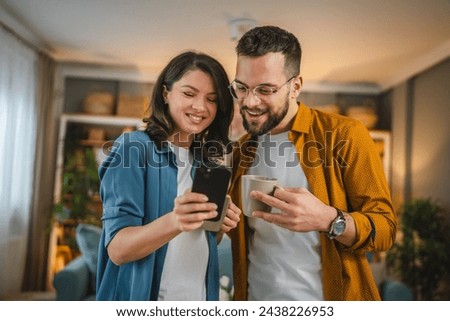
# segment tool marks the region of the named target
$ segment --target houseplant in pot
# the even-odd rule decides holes
[[[387,253],[386,261],[388,269],[392,270],[393,274],[410,287],[416,300],[449,300],[448,292],[442,291],[449,278],[450,256],[450,244],[448,216],[444,214],[442,208],[434,201],[428,198],[418,198],[405,203],[399,211],[401,234],[397,242]]]
[[[80,223],[86,223],[101,226],[101,203],[98,194],[99,188],[98,165],[93,148],[87,146],[83,146],[66,139],[66,146],[64,157],[64,164],[61,182],[61,194],[58,201],[53,208],[54,218],[64,230],[60,240],[61,243],[70,247],[76,256],[78,250],[75,238],[75,228]]]

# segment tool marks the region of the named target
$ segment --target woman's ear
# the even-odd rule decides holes
[[[164,103],[167,104],[168,104],[168,97],[169,91],[168,91],[166,86],[164,84],[163,86],[163,95]]]

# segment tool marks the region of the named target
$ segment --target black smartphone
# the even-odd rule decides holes
[[[205,220],[203,228],[207,230],[215,231],[219,231],[223,220],[226,215],[229,199],[227,195],[231,175],[231,171],[226,167],[215,164],[202,164],[196,171],[193,182],[192,192],[195,192],[205,194],[208,198],[209,202],[214,202],[217,206],[218,215],[211,219]]]

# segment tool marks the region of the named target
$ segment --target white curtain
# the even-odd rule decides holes
[[[32,199],[33,171],[34,167],[36,135],[36,87],[38,54],[0,26],[0,296],[10,295],[20,292],[22,284],[25,267],[29,221]]]

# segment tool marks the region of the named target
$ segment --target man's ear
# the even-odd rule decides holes
[[[297,76],[293,81],[294,81],[293,91],[292,93],[293,97],[291,98],[297,98],[300,93],[301,88],[303,84],[303,80],[301,76]]]

